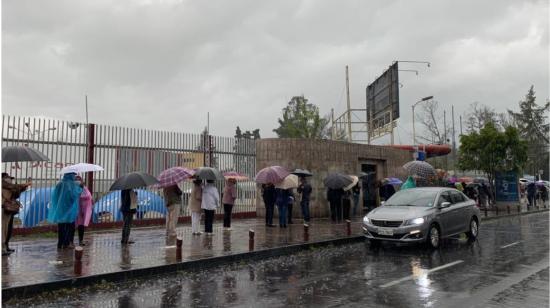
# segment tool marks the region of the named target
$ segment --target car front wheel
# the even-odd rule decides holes
[[[441,238],[440,231],[437,225],[433,224],[429,227],[429,231],[427,237],[427,243],[430,248],[437,249],[440,245]]]

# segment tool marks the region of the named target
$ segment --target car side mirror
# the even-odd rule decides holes
[[[441,209],[442,208],[446,208],[452,205],[451,204],[450,202],[444,202],[442,203],[437,207]]]

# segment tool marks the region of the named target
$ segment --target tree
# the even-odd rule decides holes
[[[273,130],[277,134],[279,138],[295,138],[318,139],[326,138],[326,128],[328,124],[328,119],[319,116],[319,109],[316,105],[309,103],[307,99],[303,96],[294,96],[286,107],[282,109],[283,117],[278,119],[279,127]]]
[[[459,168],[463,170],[478,170],[483,171],[491,182],[494,180],[496,171],[514,171],[518,172],[524,165],[527,160],[527,142],[521,139],[517,129],[510,126],[506,128],[504,132],[499,131],[492,122],[488,122],[479,132],[474,131],[460,137],[459,159],[458,164]]]
[[[255,156],[253,155],[255,148],[255,140],[260,139],[259,129],[256,129],[251,132],[247,130],[243,134],[239,126],[237,126],[236,131],[233,148],[234,152],[233,158],[234,170],[240,173],[246,174],[250,177],[254,177],[255,167]]]
[[[519,131],[522,138],[528,141],[528,159],[526,168],[533,174],[537,174],[538,170],[542,170],[546,172],[545,178],[548,178],[549,162],[549,135],[550,127],[547,121],[547,113],[550,109],[550,101],[548,101],[542,106],[537,105],[534,87],[531,86],[523,101],[519,101],[519,112],[508,110],[508,113]]]
[[[493,109],[488,106],[481,104],[477,102],[473,102],[469,107],[470,112],[465,114],[465,119],[466,131],[469,133],[474,132],[478,132],[488,123],[493,123],[496,128],[498,129],[506,127],[505,122],[504,115],[498,113]]]
[[[432,100],[430,101],[426,101],[422,106],[421,111],[419,115],[419,121],[424,127],[426,131],[424,134],[417,136],[417,138],[429,143],[446,144],[448,139],[451,135],[452,131],[452,125],[449,117],[448,128],[444,127],[443,115],[439,111],[439,102]]]

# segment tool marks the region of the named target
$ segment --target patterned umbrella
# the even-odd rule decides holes
[[[424,179],[435,176],[436,174],[434,167],[432,166],[428,163],[423,161],[419,161],[415,160],[416,161],[411,161],[402,166],[407,171],[409,175],[415,175],[419,177]]]
[[[353,179],[351,176],[341,173],[331,173],[324,179],[324,183],[326,187],[333,189],[341,189],[353,183]]]
[[[155,185],[158,187],[166,187],[174,185],[183,181],[193,176],[194,174],[194,170],[182,167],[172,167],[161,172],[159,176],[158,175],[159,184]]]
[[[290,174],[286,169],[280,166],[271,166],[260,170],[256,175],[255,180],[257,183],[264,184],[275,184],[281,182],[286,177]]]
[[[233,171],[227,171],[229,172],[224,172],[223,175],[226,179],[245,180],[247,180],[249,179],[246,175]]]
[[[281,182],[275,185],[276,188],[284,189],[288,189],[297,188],[299,185],[299,180],[297,175],[291,174],[290,174]]]

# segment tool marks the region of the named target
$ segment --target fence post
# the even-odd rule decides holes
[[[212,167],[213,165],[213,148],[212,139],[213,139],[211,135],[208,135],[208,147],[209,163],[209,167]]]
[[[87,163],[94,164],[94,159],[95,137],[95,124],[87,124]],[[86,183],[89,190],[92,195],[94,191],[93,172],[87,172],[86,175]]]

